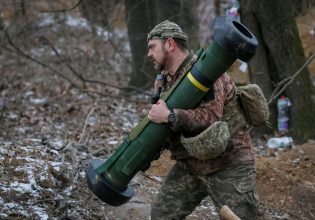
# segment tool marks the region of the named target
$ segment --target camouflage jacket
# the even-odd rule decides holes
[[[169,150],[171,151],[173,159],[182,161],[189,172],[190,172],[202,175],[206,175],[221,169],[226,166],[232,166],[244,164],[253,164],[255,160],[250,137],[249,132],[246,126],[240,129],[232,136],[224,153],[216,158],[207,160],[200,160],[193,157],[177,158],[178,152],[184,148],[180,143],[180,135],[182,134],[186,137],[193,137],[200,133],[213,123],[216,121],[223,120],[223,114],[224,106],[232,100],[236,94],[235,85],[228,73],[224,73],[214,84],[212,88],[205,96],[197,107],[193,109],[174,109],[176,117],[175,123],[173,124],[172,129],[176,135],[171,137],[168,141],[169,143]],[[190,54],[182,63],[174,75],[171,75],[166,72],[161,73],[166,75],[164,85],[164,91],[168,90],[180,77],[183,74],[189,70],[196,60],[198,56]]]

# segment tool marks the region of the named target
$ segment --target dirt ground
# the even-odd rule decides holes
[[[315,208],[314,204],[315,200],[315,142],[302,145],[292,147],[292,148],[279,151],[271,151],[267,153],[271,156],[257,156],[256,170],[257,174],[257,184],[256,188],[259,196],[261,213],[260,219],[314,219],[315,213]],[[154,162],[151,168],[149,169],[148,174],[156,176],[165,176],[173,163],[166,154],[159,160]]]
[[[112,207],[102,202],[94,196],[88,188],[85,179],[85,169],[90,160],[96,158],[107,159],[115,150],[125,136],[147,112],[149,97],[135,95],[123,97],[116,88],[106,88],[107,97],[97,93],[91,93],[77,89],[44,69],[29,63],[16,55],[0,52],[1,71],[0,98],[0,219],[96,219],[149,219],[150,205],[154,199],[164,179],[174,162],[170,160],[168,152],[164,152],[158,160],[152,162],[150,169],[144,173],[140,172],[133,178],[130,184],[134,189],[136,194],[128,203],[118,207]],[[260,219],[278,219],[307,220],[315,219],[315,141],[311,140],[307,143],[273,151],[267,149],[265,140],[255,140],[255,151],[257,160],[257,190],[260,202]],[[315,7],[304,15],[297,18],[298,25],[306,57],[310,57],[315,51],[315,35],[311,33],[315,24]],[[191,220],[204,219],[220,219],[210,199],[206,198],[187,219]],[[237,72],[236,67],[234,74],[235,80],[246,80],[246,73]],[[315,78],[315,60],[309,66],[311,77]],[[72,46],[84,44],[73,39]],[[48,59],[51,55],[44,54],[41,58]],[[115,81],[124,75],[117,75]],[[85,90],[92,90],[88,86]],[[105,50],[110,49],[98,47]]]

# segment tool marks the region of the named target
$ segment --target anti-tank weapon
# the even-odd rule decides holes
[[[108,204],[114,206],[118,206],[124,204],[134,195],[133,188],[127,185],[139,170],[143,171],[147,169],[152,161],[158,157],[162,145],[165,141],[173,132],[167,124],[158,124],[151,122],[146,116],[134,129],[126,136],[121,144],[110,158],[105,161],[95,159],[90,162],[86,170],[86,177],[89,188],[95,195]],[[188,109],[194,107],[198,104],[214,82],[238,59],[247,62],[255,53],[258,44],[255,37],[243,24],[225,17],[219,17],[215,19],[212,28],[212,41],[205,50],[200,50],[198,59],[192,67],[162,98],[170,108]]]

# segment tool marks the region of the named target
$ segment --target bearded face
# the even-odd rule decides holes
[[[166,45],[162,44],[162,55],[161,60],[158,64],[158,62],[154,62],[154,69],[160,71],[162,71],[164,69],[166,61],[167,61],[168,57],[168,53],[165,48],[165,46]]]
[[[151,40],[148,45],[149,50],[148,55],[149,60],[154,64],[154,69],[158,71],[162,71],[164,68],[169,56],[168,52],[165,48],[165,44],[163,41],[159,40]]]

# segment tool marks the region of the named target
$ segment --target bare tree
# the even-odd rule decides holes
[[[152,7],[155,1],[139,0],[125,0],[125,14],[128,31],[128,36],[131,50],[132,58],[132,72],[130,80],[129,85],[140,87],[142,88],[145,87],[147,88],[152,85],[152,81],[154,80],[154,72],[149,62],[146,57],[147,53],[147,47],[146,40],[147,34],[154,25],[154,15],[155,9]]]
[[[261,86],[266,96],[272,98],[277,98],[272,96],[273,89],[278,86],[282,86],[291,79],[293,75],[305,62],[304,52],[302,46],[294,16],[294,8],[292,0],[288,1],[274,0],[275,1],[261,0],[256,0],[250,1],[240,0],[241,6],[241,14],[242,22],[257,36],[259,43],[259,47],[256,55],[249,63],[251,81],[255,82]],[[315,107],[312,97],[313,93],[313,88],[310,79],[308,70],[305,68],[300,73],[280,95],[286,95],[290,99],[292,104],[290,117],[290,126],[289,133],[294,137],[297,142],[304,142],[311,138],[315,138],[315,116],[313,112]],[[275,105],[272,105],[273,111],[272,123],[276,126],[275,113]]]

